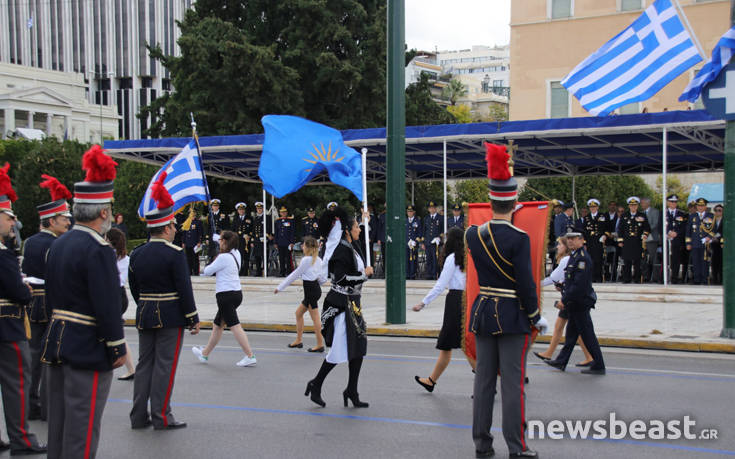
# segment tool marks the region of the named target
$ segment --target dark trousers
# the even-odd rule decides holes
[[[21,449],[38,445],[37,439],[34,434],[29,433],[27,418],[29,407],[29,400],[26,392],[30,382],[30,353],[28,341],[18,341],[16,342],[0,342],[0,384],[6,428],[12,449]]]
[[[646,250],[647,258],[646,265],[644,269],[644,280],[647,282],[660,282],[661,278],[660,272],[654,272],[654,265],[656,261],[658,246],[659,248],[659,241],[649,241],[646,245]]]
[[[47,403],[45,378],[44,374],[45,366],[41,364],[40,357],[44,345],[43,335],[47,327],[48,323],[31,323],[31,339],[29,340],[30,354],[31,378],[29,390],[30,410],[35,413],[39,413],[42,420],[47,420]]]
[[[723,250],[721,244],[711,244],[712,251],[711,262],[711,284],[716,285],[722,284],[723,266]]]
[[[525,393],[524,384],[526,364],[526,356],[531,337],[527,334],[501,334],[492,336],[475,335],[476,343],[477,360],[475,372],[473,403],[473,419],[472,434],[476,451],[487,451],[492,447],[493,436],[490,432],[492,425],[493,411],[498,372],[501,376],[502,424],[502,432],[511,454],[527,450],[525,426]]]
[[[416,268],[417,264],[418,252],[417,248],[407,248],[406,254],[407,258],[407,279],[415,279],[416,275]]]
[[[250,249],[251,251],[251,256],[254,261],[255,266],[253,275],[258,277],[262,276],[263,271],[264,243],[257,241],[252,246]]]
[[[687,265],[683,262],[682,251],[682,244],[669,244],[669,263],[671,275],[671,282],[676,283],[682,280],[686,274]]]
[[[170,406],[170,400],[172,395],[176,370],[183,342],[183,328],[162,328],[156,329],[139,330],[139,358],[136,368],[134,384],[133,407],[130,414],[131,426],[136,427],[144,425],[149,417],[148,405],[150,400],[150,417],[155,427],[162,428],[175,421]]]
[[[291,255],[291,251],[288,246],[289,245],[283,246],[278,245],[278,249],[279,263],[280,276],[285,277],[293,271],[293,267]]]
[[[692,265],[693,275],[693,282],[696,284],[704,284],[707,282],[708,272],[708,263],[704,260],[705,252],[705,248],[701,247],[695,248],[693,247],[690,252],[690,261]]]
[[[436,244],[429,243],[425,244],[426,258],[426,272],[425,276],[429,279],[437,279],[438,261],[438,257],[440,245]]]
[[[186,256],[189,269],[190,275],[198,276],[200,272],[200,266],[199,257],[197,253],[195,252],[193,247],[188,247],[188,245],[185,249]]]
[[[618,261],[618,248],[613,246],[613,250],[605,250],[605,275],[607,280],[613,282],[617,281]]]
[[[602,276],[603,268],[603,245],[598,240],[596,241],[588,242],[588,249],[590,254],[593,261],[593,282],[602,282],[603,278]]]
[[[245,241],[241,239],[239,249],[241,256],[241,264],[239,274],[241,276],[247,276],[249,271],[249,260],[250,254],[249,250],[245,250],[246,245]]]
[[[95,458],[100,437],[100,424],[110,389],[113,371],[99,371],[75,369],[68,365],[53,365],[46,368],[49,399],[48,446],[48,458]]]
[[[567,307],[569,317],[565,334],[565,343],[563,348],[555,360],[562,363],[566,366],[570,358],[575,345],[580,335],[584,343],[594,360],[590,368],[593,369],[605,369],[604,361],[599,344],[594,329],[590,314],[590,308],[586,307],[573,307]]]
[[[624,262],[622,272],[622,281],[625,283],[630,283],[631,281],[635,283],[641,283],[641,259],[639,258],[634,259],[624,259]]]
[[[209,262],[211,263],[212,260],[218,255],[219,251],[219,243],[211,240],[210,241],[208,245],[208,252]]]

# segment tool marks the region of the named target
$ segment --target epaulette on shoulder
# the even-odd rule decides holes
[[[73,229],[82,231],[90,235],[95,241],[101,245],[105,246],[109,246],[109,243],[96,231],[88,227],[81,225],[74,225]]]
[[[527,234],[526,231],[515,226],[509,222],[505,220],[492,220],[492,223],[497,224],[501,224],[506,225],[520,233]]]
[[[307,216],[305,216],[301,218],[303,219],[301,220],[306,220],[310,217]]]

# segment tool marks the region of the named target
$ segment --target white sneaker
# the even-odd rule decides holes
[[[243,359],[236,363],[237,366],[242,367],[255,366],[257,362],[257,361],[254,355],[251,357],[245,356]]]
[[[208,356],[204,356],[202,352],[202,347],[200,346],[193,346],[192,349],[193,354],[197,357],[199,361],[203,363],[207,363],[208,361]]]

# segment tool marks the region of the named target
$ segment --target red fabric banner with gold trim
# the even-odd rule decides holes
[[[513,225],[523,230],[530,236],[532,270],[539,300],[539,308],[541,304],[541,290],[540,283],[544,276],[544,266],[547,249],[550,212],[550,207],[546,201],[520,202],[521,207],[514,212],[512,220]],[[471,307],[479,291],[478,277],[471,256],[466,248],[466,279],[465,306],[463,314],[463,333],[462,348],[466,355],[472,360],[476,359],[474,334],[468,331],[470,312]],[[465,220],[467,225],[482,225],[493,217],[490,203],[471,203],[465,207]],[[538,333],[534,327],[532,337],[532,342]]]

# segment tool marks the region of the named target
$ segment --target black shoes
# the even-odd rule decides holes
[[[134,430],[138,430],[147,428],[151,426],[152,424],[152,422],[150,418],[149,418],[145,420],[143,424],[137,425],[133,425],[130,427]]]
[[[154,430],[170,430],[186,428],[188,423],[184,422],[176,421],[163,426],[154,426]]]
[[[534,355],[543,361],[547,361],[551,360],[551,359],[541,355],[541,354],[537,352],[533,352]]]
[[[43,444],[37,444],[39,445],[31,446],[26,448],[16,449],[11,449],[10,454],[11,456],[28,455],[34,455],[43,454],[47,452],[47,446]]]
[[[586,367],[590,367],[594,361],[588,361],[590,362],[580,363],[575,364],[576,367],[581,367],[585,368]]]
[[[311,401],[322,407],[327,405],[321,397],[321,385],[317,386],[314,380],[310,380],[307,384],[304,396],[310,396]]]
[[[346,389],[343,393],[343,399],[345,408],[348,406],[348,399],[350,400],[355,408],[365,408],[369,407],[369,403],[363,402],[359,399],[359,394],[355,393],[349,393]]]
[[[129,373],[129,374],[118,377],[117,379],[122,381],[126,381],[133,380],[135,375],[135,373]]]
[[[4,451],[10,449],[10,444],[11,443],[5,442],[0,439],[0,451]]]
[[[516,453],[512,453],[508,456],[512,458],[515,457],[534,457],[532,458],[538,457],[538,456],[537,452],[529,449]]]
[[[566,364],[563,363],[556,360],[545,360],[544,362],[548,365],[557,369],[561,371],[565,371]]]
[[[419,376],[415,376],[415,381],[420,385],[427,391],[431,393],[434,389],[436,385],[436,382],[430,377],[428,377],[429,381],[433,384],[430,384],[432,385],[426,384],[421,381]]]
[[[491,449],[484,451],[480,451],[476,450],[476,458],[490,458],[494,456],[495,452],[493,448],[489,448]]]
[[[300,343],[296,344],[288,344],[287,347],[290,348],[303,348],[303,343]]]
[[[583,374],[598,375],[605,375],[607,371],[603,368],[601,369],[597,369],[588,368],[581,370],[582,375]]]
[[[316,348],[310,348],[309,347],[308,352],[317,353],[322,353],[325,351],[325,347],[323,346]]]

